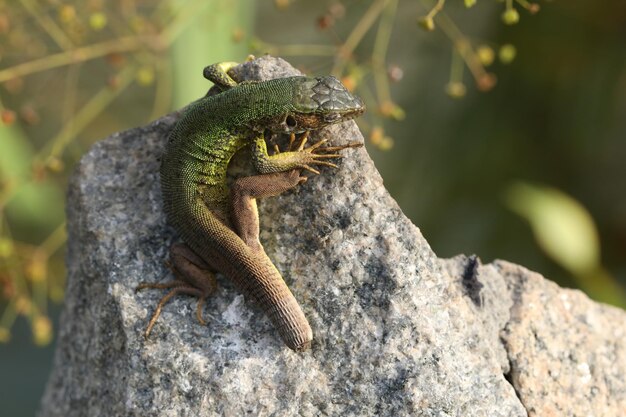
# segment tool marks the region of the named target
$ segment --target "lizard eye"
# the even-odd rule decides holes
[[[291,129],[295,128],[297,126],[297,122],[295,118],[293,116],[289,115],[288,115],[285,120],[285,124]]]

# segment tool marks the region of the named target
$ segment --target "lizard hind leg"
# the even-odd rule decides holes
[[[201,324],[205,325],[206,323],[202,316],[202,307],[206,298],[216,290],[217,284],[213,273],[208,265],[194,252],[189,247],[184,244],[174,244],[170,251],[171,263],[170,268],[176,277],[175,280],[165,283],[142,283],[136,287],[136,291],[148,288],[155,289],[171,289],[159,302],[153,314],[144,334],[147,339],[161,313],[163,306],[173,297],[178,294],[185,294],[194,296],[198,298],[196,313],[196,317]]]
[[[234,87],[238,84],[236,80],[233,79],[229,72],[233,68],[240,64],[236,62],[221,62],[207,66],[203,71],[203,74],[206,79],[212,82],[223,90]]]

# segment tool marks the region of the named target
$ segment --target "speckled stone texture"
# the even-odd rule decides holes
[[[96,144],[82,159],[71,182],[68,200],[69,280],[54,368],[42,404],[41,416],[440,416],[556,416],[601,417],[626,415],[626,313],[617,309],[595,303],[578,291],[565,290],[521,267],[502,261],[482,266],[477,258],[461,256],[448,260],[438,259],[420,233],[390,197],[365,149],[347,150],[339,170],[325,169],[298,189],[260,203],[262,242],[308,316],[315,336],[312,350],[298,354],[286,348],[263,313],[240,296],[226,278],[220,277],[220,289],[204,308],[207,327],[195,321],[195,299],[181,295],[168,304],[148,340],[142,334],[163,291],[133,292],[138,282],[172,279],[164,263],[177,234],[166,224],[162,210],[158,173],[160,154],[178,114],[169,115],[147,126],[114,135]],[[240,66],[240,79],[264,79],[296,73],[282,60],[265,57]],[[328,137],[337,143],[363,139],[354,122],[348,122],[320,132],[313,140]]]

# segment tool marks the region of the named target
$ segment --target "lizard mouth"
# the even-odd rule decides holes
[[[342,110],[339,110],[324,114],[322,112],[325,123],[331,124],[351,120],[361,115],[365,112],[365,106],[359,98],[352,96],[353,100],[352,106]]]
[[[320,129],[329,125],[343,122],[351,120],[363,113],[364,107],[361,108],[344,112],[308,113],[297,113],[290,116],[291,120],[288,131],[292,131],[297,133],[312,130]]]

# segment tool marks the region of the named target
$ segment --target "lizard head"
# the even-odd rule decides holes
[[[291,133],[300,133],[305,131],[319,129],[332,124],[350,120],[362,114],[365,110],[365,106],[359,98],[351,94],[339,80],[332,76],[310,78],[306,77],[290,77],[290,84],[293,89],[293,99],[289,106],[270,120],[266,125],[272,132]]]

